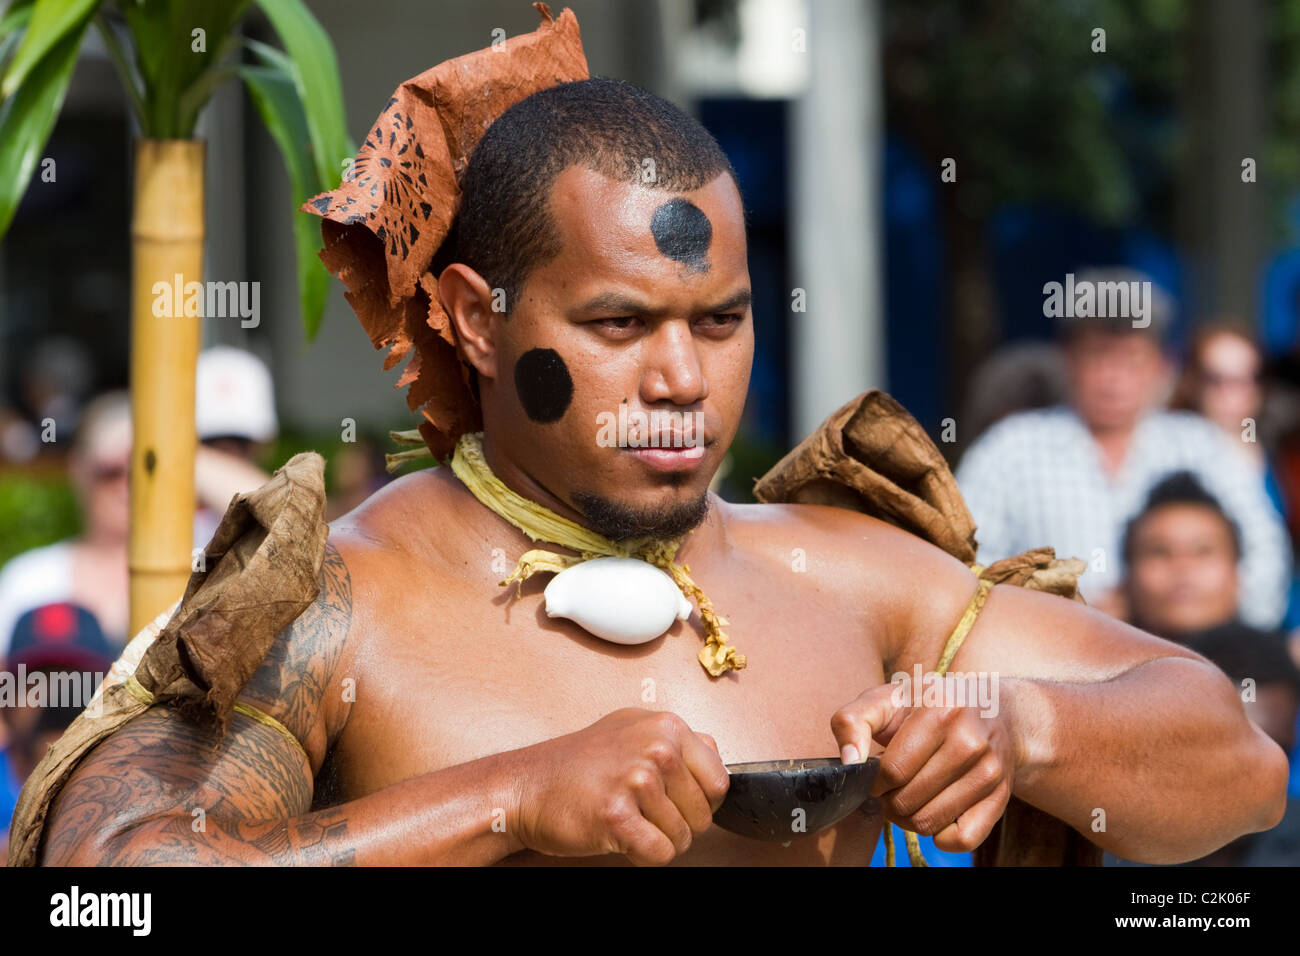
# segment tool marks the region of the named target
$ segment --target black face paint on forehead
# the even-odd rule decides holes
[[[697,271],[703,271],[709,269],[708,252],[712,238],[712,226],[706,214],[690,201],[680,197],[676,197],[659,206],[653,214],[650,226],[657,247],[662,254],[686,265]]]
[[[538,423],[554,422],[561,418],[569,406],[573,391],[572,378],[563,360],[554,349],[533,348],[523,354],[516,363],[514,377],[516,391],[522,406],[529,418]]]

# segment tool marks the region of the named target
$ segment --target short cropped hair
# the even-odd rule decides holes
[[[1122,551],[1125,564],[1130,565],[1137,533],[1143,521],[1156,511],[1167,506],[1178,505],[1202,507],[1214,513],[1223,523],[1230,533],[1235,557],[1239,560],[1242,552],[1241,535],[1238,526],[1224,510],[1216,497],[1207,490],[1193,473],[1186,471],[1178,471],[1170,474],[1152,488],[1141,511],[1128,522],[1123,535]]]
[[[736,180],[734,169],[714,138],[697,121],[666,100],[623,81],[595,77],[544,89],[513,105],[489,127],[471,155],[462,183],[462,197],[454,232],[442,265],[461,261],[477,271],[491,287],[505,290],[505,314],[511,314],[529,272],[559,254],[561,240],[548,205],[554,179],[569,166],[579,165],[615,179],[680,193],[703,187],[725,172]]]
[[[1150,299],[1148,304],[1150,309],[1149,324],[1143,327],[1136,327],[1128,319],[1134,316],[1078,316],[1064,315],[1056,320],[1057,335],[1064,344],[1069,345],[1085,332],[1098,331],[1116,334],[1133,334],[1144,335],[1162,344],[1167,340],[1173,322],[1174,304],[1170,295],[1146,274],[1134,269],[1123,267],[1082,269],[1074,278],[1074,287],[1079,290],[1086,283],[1094,289],[1099,300],[1105,292],[1131,291],[1132,283],[1149,283]],[[1130,313],[1134,310],[1130,301]]]

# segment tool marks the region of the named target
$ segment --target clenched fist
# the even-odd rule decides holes
[[[585,729],[520,751],[522,766],[514,826],[509,828],[522,846],[544,854],[568,857],[621,854],[638,865],[663,865],[689,849],[694,835],[708,830],[730,782],[713,737],[693,732],[681,718],[671,713],[629,708],[613,712]]]

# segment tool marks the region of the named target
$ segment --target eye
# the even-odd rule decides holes
[[[724,314],[713,314],[700,319],[698,324],[701,329],[707,332],[728,332],[739,324],[745,317],[740,313],[728,313]]]
[[[638,316],[615,316],[590,320],[587,324],[596,334],[606,339],[614,341],[629,341],[639,334],[644,321]]]

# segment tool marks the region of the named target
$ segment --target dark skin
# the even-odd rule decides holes
[[[477,502],[446,468],[397,480],[333,526],[321,597],[284,633],[242,697],[282,720],[304,747],[238,714],[220,745],[161,708],[149,711],[100,745],[76,771],[52,810],[44,862],[458,863],[557,862],[862,864],[869,859],[886,816],[956,852],[981,843],[1012,793],[1071,824],[1104,848],[1131,859],[1166,863],[1199,857],[1243,833],[1275,826],[1285,807],[1286,756],[1246,719],[1234,685],[1203,658],[1068,600],[998,586],[951,668],[1000,674],[998,713],[982,717],[978,708],[896,706],[889,674],[933,666],[976,586],[971,570],[925,542],[867,516],[823,506],[729,504],[709,495],[710,510],[678,554],[730,623],[728,633],[750,660],[746,670],[711,679],[694,659],[703,633],[697,614],[644,646],[612,646],[542,611],[543,575],[528,581],[517,603],[496,584],[532,542]],[[556,179],[550,199],[563,251],[530,273],[510,318],[493,312],[490,286],[464,263],[446,268],[439,289],[480,381],[488,463],[511,489],[576,521],[575,494],[598,494],[651,517],[703,496],[740,422],[754,349],[740,196],[726,175],[684,195],[711,223],[707,270],[663,254],[648,224],[670,195],[573,167]],[[782,845],[745,840],[709,825],[728,783],[724,762],[843,755],[881,755],[876,803],[824,832]],[[626,401],[636,409],[702,412],[708,441],[698,465],[668,475],[628,450],[597,445],[597,415]],[[573,394],[558,419],[538,423],[522,410],[515,363],[532,349],[554,349],[572,378]],[[1094,808],[1106,810],[1106,830],[1093,832]],[[193,808],[205,808],[206,829],[194,832]]]

